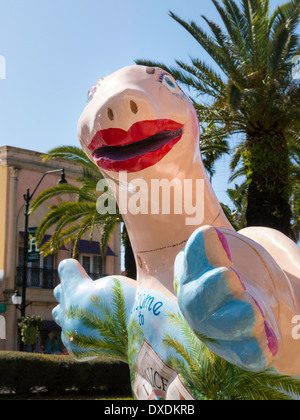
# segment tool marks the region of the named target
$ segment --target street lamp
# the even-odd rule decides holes
[[[28,187],[26,194],[23,195],[25,202],[25,221],[24,244],[23,271],[22,272],[22,295],[17,294],[15,293],[12,297],[12,303],[18,306],[21,313],[21,317],[25,317],[26,301],[27,274],[28,245],[29,235],[28,231],[29,207],[30,202],[37,189],[45,177],[46,175],[61,172],[61,177],[57,184],[63,184],[67,183],[65,176],[64,168],[58,169],[45,172],[32,193],[30,193],[30,189]],[[23,349],[22,340],[21,342],[21,350]]]
[[[22,302],[22,296],[20,295],[18,290],[15,290],[14,296],[13,294],[12,297],[12,303],[18,307],[16,308],[19,308]]]

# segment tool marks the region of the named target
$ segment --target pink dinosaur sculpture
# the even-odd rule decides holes
[[[133,388],[136,398],[196,398],[196,392],[168,365],[172,352],[164,342],[167,333],[184,342],[180,329],[170,322],[170,313],[183,317],[197,337],[208,337],[207,347],[231,363],[253,371],[260,371],[272,366],[278,372],[290,375],[300,375],[300,344],[293,333],[295,318],[300,312],[300,248],[283,234],[268,228],[255,227],[236,232],[227,220],[213,191],[202,162],[199,147],[199,126],[196,113],[191,103],[172,77],[161,69],[130,65],[102,79],[91,91],[89,101],[79,120],[78,129],[80,142],[85,152],[98,166],[114,192],[127,228],[137,263],[137,282],[122,276],[109,277],[92,282],[75,260],[65,260],[60,267],[61,284],[55,292],[60,304],[54,309],[54,317],[62,327],[65,344],[77,358],[107,352],[103,346],[103,330],[90,330],[82,318],[73,316],[67,311],[71,304],[92,312],[91,302],[98,302],[99,315],[105,324],[105,318],[99,304],[116,302],[111,296],[118,285],[122,292],[118,299],[124,301],[125,331],[129,343],[120,357],[111,347],[111,356],[128,361],[132,374]],[[153,214],[153,197],[150,193],[153,180],[163,181],[173,185],[170,195],[170,212]],[[185,180],[202,180],[202,190],[196,182],[189,183],[189,193],[195,201],[199,195],[203,198],[204,212],[201,218],[193,217],[185,206],[188,197],[180,192]],[[148,204],[132,214],[127,208],[136,193],[132,186],[140,187],[138,198]],[[99,344],[88,348],[76,336],[93,335]],[[126,183],[121,181],[126,172]]]

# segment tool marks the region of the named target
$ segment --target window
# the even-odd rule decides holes
[[[103,275],[102,268],[102,257],[98,256],[93,256],[93,274],[97,276],[97,277],[101,277],[102,273]]]
[[[91,263],[91,259],[90,256],[82,256],[82,265],[85,270],[88,274],[91,272],[91,266],[90,268]]]
[[[52,254],[49,255],[45,257],[43,257],[43,268],[46,269],[52,270],[54,267],[54,255],[50,255]]]
[[[85,255],[81,255],[80,258],[80,262],[83,267],[89,276],[93,279],[98,279],[102,276],[103,272],[103,268],[102,257],[98,255],[89,255],[91,256]]]
[[[27,264],[27,286],[32,287],[52,289],[56,285],[57,281],[57,272],[55,269],[54,255],[48,255],[46,258],[41,255],[39,261],[29,262]],[[17,284],[22,285],[23,274],[23,270],[24,248],[19,246],[18,258],[17,277]]]
[[[43,288],[49,288],[50,283],[51,284],[53,277],[54,260],[54,256],[50,254],[51,255],[49,255],[45,257],[41,257],[42,259],[43,266],[42,285]]]

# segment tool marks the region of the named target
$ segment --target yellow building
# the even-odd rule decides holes
[[[20,318],[20,311],[17,306],[12,303],[12,296],[17,288],[21,294],[22,286],[25,220],[25,206],[24,195],[29,187],[31,194],[45,172],[57,169],[64,168],[67,181],[71,184],[81,173],[81,167],[75,163],[59,159],[43,162],[40,153],[28,150],[3,145],[0,149],[0,309],[1,303],[6,305],[6,311],[0,314],[5,318],[6,330],[6,340],[0,338],[0,350],[15,350],[19,348],[20,340],[18,329],[18,322]],[[28,262],[27,275],[26,302],[26,316],[39,315],[43,321],[40,349],[45,348],[47,340],[59,337],[60,332],[52,317],[52,310],[57,303],[53,296],[53,289],[59,282],[57,268],[60,261],[71,256],[72,252],[72,244],[61,249],[56,255],[51,255],[45,258],[41,255],[37,261]],[[105,260],[101,262],[99,242],[95,236],[92,243],[87,238],[79,242],[79,261],[94,280],[106,274],[120,274],[120,234],[116,232],[110,242]],[[44,203],[34,214],[29,217],[29,228],[37,227],[48,211],[48,204]],[[57,184],[61,174],[48,174],[42,181],[33,198],[45,189]]]

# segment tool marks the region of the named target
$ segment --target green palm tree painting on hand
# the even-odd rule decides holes
[[[176,375],[178,373],[181,381],[194,398],[199,399],[291,399],[286,393],[300,394],[300,388],[299,381],[288,376],[278,375],[268,371],[259,373],[249,372],[229,363],[209,350],[207,346],[211,340],[206,337],[195,334],[188,325],[180,313],[168,313],[168,322],[174,326],[172,330],[175,338],[166,333],[162,343],[166,348],[169,355],[167,361],[168,369]],[[63,312],[66,318],[64,322],[70,321],[71,329],[64,328],[64,342],[71,353],[78,359],[101,356],[120,360],[129,364],[132,385],[135,382],[137,369],[136,362],[144,340],[144,333],[134,318],[130,316],[132,304],[134,308],[135,290],[129,286],[125,288],[117,278],[108,278],[103,279],[102,297],[99,297],[99,290],[85,300],[81,292],[80,299],[83,305],[70,306]],[[182,339],[178,340],[179,335]]]
[[[184,342],[178,341],[177,339],[166,334],[163,344],[169,348],[174,349],[175,353],[167,362],[169,366],[179,373],[180,378],[188,389],[194,394],[197,399],[222,400],[286,400],[293,399],[288,394],[300,395],[300,384],[298,379],[282,375],[276,375],[275,372],[267,371],[257,373],[246,371],[226,361],[209,350],[207,346],[210,340],[203,336],[198,338],[189,326],[181,314],[169,313],[169,322],[178,326],[185,338]]]
[[[71,306],[65,311],[65,315],[70,319],[78,319],[82,324],[86,333],[79,333],[75,330],[66,330],[64,333],[67,341],[71,341],[74,348],[72,352],[75,357],[79,359],[92,356],[101,355],[114,358],[122,361],[127,362],[128,358],[128,338],[126,312],[123,292],[120,283],[117,279],[113,279],[111,290],[112,298],[110,307],[102,298],[96,295],[90,297],[90,310],[84,309],[78,306]],[[100,336],[94,337],[88,333],[92,331],[97,331]]]
[[[128,308],[124,299],[124,295],[120,281],[115,278],[111,278],[109,287],[111,300],[109,306],[104,296],[100,297],[96,294],[88,297],[89,305],[89,311],[81,306],[69,306],[64,313],[67,318],[71,321],[77,320],[80,324],[80,333],[74,328],[64,331],[65,342],[73,355],[78,359],[101,356],[116,359],[128,363],[130,367],[131,379],[133,382],[136,369],[136,358],[143,341],[143,334],[137,323],[134,319],[130,319],[129,325],[126,316],[128,313]]]

